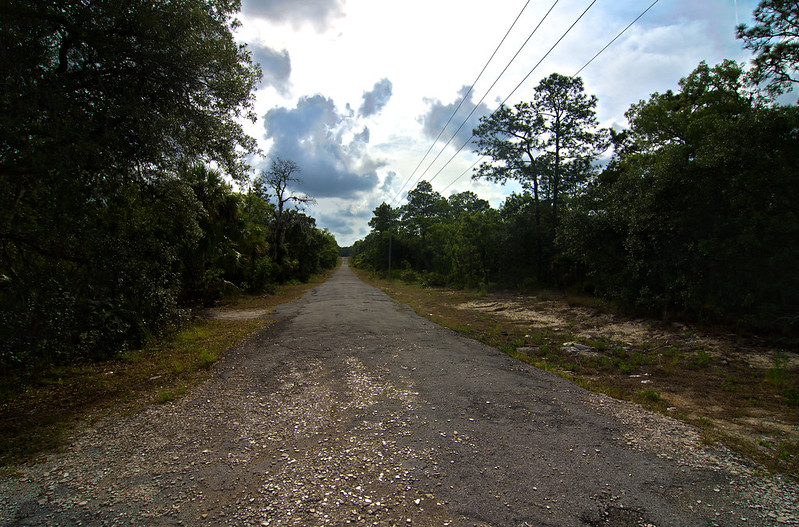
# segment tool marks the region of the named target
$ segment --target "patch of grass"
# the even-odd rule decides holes
[[[155,400],[158,404],[162,404],[173,401],[184,395],[188,391],[188,386],[184,385],[173,389],[160,391],[159,391],[156,396]]]
[[[652,389],[646,389],[638,393],[640,397],[645,400],[652,402],[657,403],[661,402],[662,398],[660,393]]]
[[[784,360],[781,355],[782,354],[776,353],[774,359],[774,366],[766,371],[765,376],[765,382],[779,388],[784,387],[787,383],[789,375],[784,365]]]
[[[215,352],[209,350],[205,348],[200,349],[200,354],[198,358],[198,367],[206,370],[210,368],[213,364],[219,360],[219,355]]]
[[[669,346],[663,351],[663,355],[669,358],[672,365],[677,366],[680,362],[683,356],[682,351],[676,348]]]
[[[721,382],[720,386],[722,390],[733,393],[738,391],[739,387],[739,380],[733,375],[726,375],[725,379]]]
[[[781,394],[784,398],[787,405],[794,407],[799,407],[799,392],[796,388],[790,387],[785,387],[781,392]]]
[[[784,462],[788,461],[799,460],[799,442],[791,443],[792,442],[783,441],[778,444],[776,454],[777,459]]]
[[[697,352],[690,356],[687,366],[694,369],[704,368],[708,366],[712,360],[712,355],[704,350],[698,350]]]

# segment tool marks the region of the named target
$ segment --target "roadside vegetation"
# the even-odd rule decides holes
[[[53,365],[33,371],[18,370],[0,377],[0,466],[35,460],[63,445],[76,425],[92,423],[110,414],[123,415],[153,403],[168,403],[177,399],[208,376],[213,365],[224,356],[226,351],[242,343],[251,335],[270,326],[268,317],[244,318],[235,316],[212,318],[201,316],[192,320],[176,333],[152,341],[142,348],[129,350],[110,360],[69,365]],[[241,310],[268,312],[277,305],[299,299],[306,291],[325,279],[329,273],[314,276],[305,284],[277,286],[272,295],[246,295],[213,309],[219,313],[235,313]]]
[[[182,327],[193,307],[244,293],[259,294],[334,266],[339,253],[336,240],[299,209],[312,198],[291,193],[301,168],[289,160],[274,159],[252,178],[250,162],[258,153],[255,140],[244,133],[242,119],[255,119],[252,101],[262,73],[250,53],[233,38],[239,2],[188,1],[177,3],[136,0],[121,2],[21,1],[0,6],[3,19],[0,112],[0,370],[5,371],[47,371],[50,367],[113,359]]]
[[[763,0],[755,12],[756,26],[737,28],[744,46],[756,52],[751,68],[728,59],[714,66],[703,62],[678,82],[678,89],[655,94],[632,105],[626,113],[628,128],[601,129],[596,116],[598,98],[585,92],[582,79],[553,73],[539,82],[528,101],[502,107],[481,119],[472,144],[478,160],[472,179],[501,183],[514,182],[523,188],[495,208],[469,191],[443,196],[427,181],[420,181],[407,194],[402,207],[384,203],[374,209],[370,234],[350,248],[354,266],[399,276],[415,274],[427,284],[486,289],[497,287],[521,290],[557,289],[599,297],[625,310],[665,318],[734,325],[751,330],[795,338],[799,333],[799,243],[799,215],[795,212],[799,193],[799,106],[776,97],[792,90],[799,81],[799,45],[795,39],[799,18],[795,2]]]
[[[597,130],[594,114],[595,99],[583,94],[581,81],[552,74],[536,88],[547,96],[495,112],[477,129],[478,153],[488,158],[474,172],[474,179],[519,182],[525,191],[512,194],[496,209],[469,190],[444,197],[423,180],[408,192],[406,204],[395,208],[385,203],[375,208],[369,235],[350,248],[354,266],[387,274],[390,265],[394,277],[415,276],[429,285],[489,289],[497,287],[521,290],[558,289],[601,298],[625,310],[665,318],[737,325],[750,330],[790,337],[799,336],[799,274],[794,263],[799,260],[799,217],[795,211],[799,192],[799,106],[782,106],[749,84],[744,69],[732,60],[712,67],[702,63],[679,83],[680,91],[656,94],[632,107],[627,114],[631,128],[620,132]],[[611,159],[602,166],[597,155],[606,148]],[[557,115],[556,124],[545,120]]]
[[[496,348],[514,358],[568,379],[585,388],[637,403],[647,408],[691,423],[702,429],[702,439],[709,444],[721,443],[770,469],[799,479],[799,350],[749,335],[731,333],[730,328],[695,326],[620,315],[594,298],[551,291],[522,294],[515,292],[485,292],[427,286],[414,281],[390,280],[368,271],[355,270],[362,279],[386,292],[397,301],[410,306],[421,316]]]
[[[336,266],[339,250],[335,239],[301,209],[313,198],[291,192],[302,169],[289,159],[262,160],[256,174],[250,163],[259,155],[255,140],[244,132],[243,119],[255,120],[253,101],[262,73],[248,50],[233,37],[240,2],[189,0],[178,2],[90,2],[21,0],[2,4],[0,107],[0,461],[11,464],[58,445],[77,420],[91,421],[116,404],[134,409],[143,402],[175,400],[203,377],[226,350],[268,323],[261,320],[206,320],[195,316],[201,309],[244,296],[266,309],[299,293],[305,280]]]

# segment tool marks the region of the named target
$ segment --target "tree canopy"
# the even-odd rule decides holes
[[[492,285],[522,289],[558,287],[598,295],[634,312],[712,322],[724,322],[752,329],[795,335],[799,327],[799,278],[795,270],[799,224],[796,205],[799,195],[799,106],[781,106],[753,85],[742,66],[730,60],[711,67],[703,62],[679,82],[679,90],[656,93],[632,106],[626,114],[630,128],[612,133],[614,156],[602,169],[591,162],[606,144],[605,134],[595,129],[593,98],[579,97],[581,84],[555,74],[539,84],[541,99],[501,108],[480,123],[478,152],[493,158],[479,168],[477,176],[500,182],[513,179],[523,184],[523,193],[509,195],[497,210],[467,191],[445,198],[424,181],[409,193],[409,203],[396,210],[381,204],[370,224],[376,230],[352,248],[354,264],[382,271],[386,266],[386,247],[381,218],[397,214],[399,227],[393,245],[391,266],[401,278],[428,284],[486,288]],[[552,91],[576,103],[573,107],[552,101]],[[570,125],[560,109],[574,108]]]
[[[237,44],[233,36],[238,0],[148,0],[50,1],[17,0],[0,3],[0,237],[0,364],[13,364],[107,357],[179,322],[186,313],[185,302],[217,297],[227,291],[262,291],[281,276],[298,277],[317,268],[318,256],[336,242],[316,228],[312,218],[305,217],[292,236],[292,273],[277,268],[268,251],[276,246],[270,205],[256,195],[233,193],[226,180],[245,182],[248,176],[247,156],[255,152],[255,141],[243,131],[241,119],[255,119],[252,103],[260,72],[244,46]]]
[[[754,12],[755,25],[751,28],[741,24],[737,29],[737,37],[744,40],[744,46],[755,53],[751,74],[755,83],[766,82],[767,88],[772,95],[781,94],[792,90],[795,84],[799,83],[799,4],[794,0],[762,0]]]

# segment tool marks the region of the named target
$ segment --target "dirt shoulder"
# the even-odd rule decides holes
[[[110,416],[81,430],[67,450],[0,476],[0,525],[94,524],[135,525],[517,525],[779,525],[796,523],[797,486],[765,472],[718,444],[702,444],[700,430],[676,420],[600,394],[591,393],[562,378],[508,357],[492,348],[431,323],[362,282],[346,266],[298,301],[276,308],[271,326],[212,366],[210,378],[178,399],[122,418]]]

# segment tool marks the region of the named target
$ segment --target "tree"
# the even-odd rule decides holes
[[[481,119],[481,124],[474,132],[477,137],[477,153],[491,158],[490,162],[482,163],[474,175],[475,179],[483,178],[502,183],[512,179],[517,181],[526,189],[531,190],[535,204],[534,210],[539,268],[543,272],[544,248],[553,242],[559,221],[559,210],[563,197],[573,193],[584,184],[593,172],[592,163],[606,147],[606,132],[596,129],[598,124],[595,112],[597,97],[585,95],[582,79],[554,73],[541,81],[535,89],[533,102],[520,102],[512,108],[503,106],[491,115]],[[545,207],[549,217],[549,233],[546,245],[543,238],[542,211]]]
[[[480,198],[473,191],[463,191],[463,192],[452,194],[448,199],[450,207],[451,213],[456,220],[460,219],[463,215],[476,212],[485,212],[489,210],[490,206],[489,202]]]
[[[399,212],[397,209],[393,209],[390,205],[384,202],[373,210],[373,217],[368,224],[377,232],[382,233],[391,231],[399,218]]]
[[[245,155],[255,149],[255,141],[244,133],[240,118],[252,118],[253,93],[261,74],[244,47],[235,43],[232,31],[238,2],[221,0],[185,0],[177,3],[139,0],[87,2],[19,0],[1,3],[0,62],[0,275],[4,278],[0,294],[0,359],[37,355],[44,358],[71,353],[110,353],[124,343],[132,343],[172,323],[182,315],[177,303],[180,285],[178,257],[184,245],[195,243],[201,234],[197,222],[202,210],[188,184],[179,178],[189,167],[211,161],[231,176],[241,179],[246,175]]]
[[[263,170],[255,183],[255,193],[265,200],[273,200],[275,205],[272,213],[274,221],[273,254],[278,265],[283,265],[286,253],[284,242],[286,232],[291,226],[296,208],[304,204],[313,203],[314,199],[308,196],[293,194],[289,188],[292,184],[300,181],[296,176],[300,170],[298,165],[292,160],[283,159],[278,157],[272,161],[268,170]]]
[[[737,37],[745,42],[744,46],[755,53],[751,75],[754,83],[767,82],[767,89],[773,96],[791,91],[794,84],[799,83],[799,3],[794,0],[762,0],[754,12],[754,17],[757,24],[751,28],[742,24],[737,27]]]
[[[448,203],[439,193],[434,191],[432,185],[426,181],[420,181],[415,188],[409,191],[407,195],[407,203],[400,209],[404,228],[410,232],[417,235],[424,239],[431,225],[435,223],[445,216],[448,211]]]
[[[480,126],[473,133],[478,139],[476,151],[480,154],[491,158],[492,162],[481,163],[473,178],[483,178],[499,183],[515,180],[525,188],[532,191],[536,205],[535,216],[536,228],[540,229],[541,217],[539,205],[542,199],[541,186],[541,172],[537,163],[538,145],[537,131],[534,126],[535,114],[532,104],[523,102],[510,109],[503,105],[488,117],[482,117]]]
[[[632,107],[627,114],[631,128],[613,162],[575,203],[560,237],[569,254],[588,268],[598,290],[603,290],[617,301],[664,314],[678,313],[714,321],[741,322],[757,327],[794,330],[799,319],[799,279],[795,272],[799,226],[795,205],[799,195],[797,130],[799,126],[799,108],[771,106],[751,97],[742,68],[731,60],[712,68],[703,62],[680,83],[680,91],[654,95]]]
[[[392,252],[395,226],[399,217],[399,210],[393,208],[388,204],[384,202],[373,211],[374,217],[369,221],[369,225],[376,232],[380,239],[380,244],[382,245],[387,234],[387,260],[388,278],[391,279],[392,261]]]

